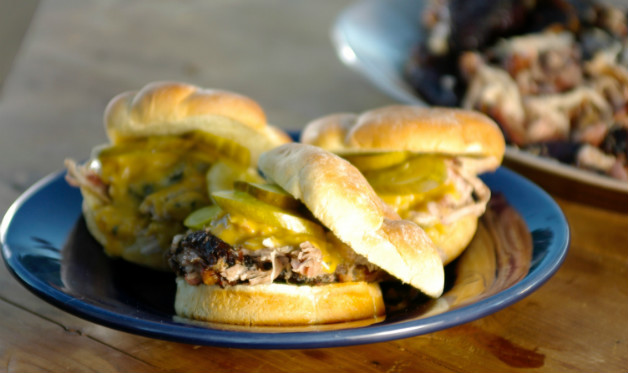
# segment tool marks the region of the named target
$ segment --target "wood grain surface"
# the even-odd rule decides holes
[[[121,91],[137,88],[152,80],[174,79],[240,92],[258,100],[266,110],[270,122],[287,129],[298,129],[315,117],[337,111],[359,111],[388,104],[392,100],[338,61],[328,35],[335,18],[351,0],[318,2],[271,0],[256,1],[234,0],[172,2],[159,0],[81,2],[77,0],[41,1],[4,85],[0,103],[0,214],[4,212],[26,188],[49,173],[60,170],[66,157],[85,159],[92,147],[106,140],[101,120],[106,101]],[[188,345],[143,337],[107,328],[70,315],[36,297],[15,280],[3,264],[0,270],[0,372],[300,372],[323,371],[368,372],[627,372],[628,361],[628,207],[611,201],[612,209],[577,197],[570,184],[563,181],[549,189],[566,215],[572,234],[569,254],[559,271],[532,295],[496,313],[473,322],[426,335],[383,343],[337,348],[298,350],[252,350]]]

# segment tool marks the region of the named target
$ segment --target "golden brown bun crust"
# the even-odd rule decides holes
[[[344,149],[345,145],[344,142],[346,135],[358,119],[358,115],[351,113],[336,113],[320,118],[311,122],[305,127],[301,133],[300,141],[303,143],[317,146],[330,151],[335,151],[335,149]]]
[[[308,124],[302,133],[301,142],[321,147],[336,153],[363,151],[387,151],[406,150],[419,153],[437,153],[460,156],[477,156],[490,158],[493,169],[501,164],[505,148],[505,140],[497,124],[487,116],[478,112],[462,109],[434,107],[430,108],[404,105],[393,105],[367,111],[359,115],[343,114],[333,114],[315,120]]]
[[[175,135],[194,130],[199,130],[236,141],[251,150],[254,165],[260,153],[273,147],[291,141],[290,137],[283,131],[267,124],[265,113],[258,103],[248,97],[228,91],[202,88],[193,85],[177,82],[154,82],[148,84],[138,91],[130,91],[119,94],[110,101],[105,111],[104,122],[107,134],[112,143],[116,144],[129,138],[156,135]]]
[[[345,160],[318,147],[296,143],[286,144],[264,153],[260,156],[259,166],[265,177],[273,181],[304,203],[312,213],[342,241],[348,245],[357,253],[364,256],[371,262],[403,281],[412,285],[431,297],[437,297],[442,293],[444,282],[444,273],[441,259],[435,247],[427,235],[418,225],[391,215],[388,208],[377,195],[364,177],[355,167]]]
[[[105,122],[107,133],[112,141],[127,136],[158,134],[168,131],[179,133],[179,128],[170,124],[179,122],[189,117],[209,115],[223,116],[258,130],[266,127],[266,119],[264,111],[256,102],[244,96],[226,91],[210,89],[203,89],[192,85],[175,82],[154,82],[148,84],[138,91],[130,91],[119,94],[112,99],[105,110]]]
[[[441,253],[444,265],[448,264],[459,256],[467,247],[476,233],[479,218],[474,215],[466,215],[455,221],[449,224],[425,228],[424,229],[428,235],[439,249]]]
[[[344,322],[378,317],[386,313],[381,291],[377,283],[354,282],[329,284],[313,286],[280,284],[248,285],[239,285],[222,288],[216,285],[190,285],[182,278],[178,276],[175,303],[176,315],[193,319],[213,322],[246,325],[306,325]]]

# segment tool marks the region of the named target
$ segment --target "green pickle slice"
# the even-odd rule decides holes
[[[220,214],[222,210],[219,206],[215,205],[210,205],[201,208],[194,211],[186,217],[183,223],[187,228],[198,230],[202,229],[212,221],[216,219]]]
[[[244,167],[248,167],[251,159],[250,151],[245,147],[232,140],[207,133],[199,131],[192,131],[179,135],[161,135],[130,139],[118,144],[101,148],[97,154],[99,158],[113,157],[131,154],[146,153],[164,153],[189,154],[212,163],[220,159],[228,159],[233,162]]]
[[[279,186],[275,184],[263,183],[256,183],[237,180],[234,184],[234,189],[240,191],[247,193],[259,200],[284,209],[298,209],[301,205],[300,201],[296,199]]]
[[[443,184],[447,178],[447,170],[444,156],[434,155],[416,155],[405,162],[388,168],[377,170],[363,171],[364,176],[378,193],[405,194],[425,193]]]
[[[212,193],[212,197],[218,206],[228,213],[232,213],[241,215],[252,220],[272,226],[288,230],[296,233],[312,235],[318,237],[322,237],[324,233],[322,226],[311,220],[307,219],[292,211],[289,211],[262,201],[245,192],[237,190],[232,190],[228,191],[220,191]]]
[[[248,167],[251,161],[251,157],[249,149],[232,140],[217,136],[209,133],[198,131],[192,131],[183,135],[183,139],[187,139],[196,143],[199,151],[209,152],[213,152],[217,153],[218,157],[222,159],[227,159],[244,167]]]
[[[206,182],[209,196],[214,192],[225,190],[232,190],[236,181],[241,180],[253,182],[262,182],[263,178],[256,173],[252,168],[243,168],[235,165],[231,165],[222,161],[218,161],[212,165],[206,174]]]
[[[357,168],[362,171],[376,170],[390,167],[401,163],[407,160],[411,154],[406,151],[394,151],[390,152],[365,153],[345,154],[341,156],[351,163]]]

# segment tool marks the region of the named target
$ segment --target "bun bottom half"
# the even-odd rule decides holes
[[[355,282],[326,284],[313,286],[284,284],[238,285],[221,288],[216,285],[190,285],[181,277],[176,277],[177,289],[175,299],[175,310],[178,316],[196,320],[229,324],[269,326],[286,326],[326,324],[378,318],[386,312],[380,287],[378,283]]]

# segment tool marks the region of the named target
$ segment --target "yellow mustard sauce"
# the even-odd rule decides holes
[[[215,156],[188,150],[210,145],[199,145],[194,143],[200,140],[196,138],[183,139],[175,136],[158,136],[133,142],[127,142],[104,149],[99,155],[102,181],[107,185],[111,203],[104,205],[95,212],[96,222],[101,230],[107,234],[109,247],[105,249],[112,255],[120,255],[124,247],[133,243],[141,232],[154,236],[160,243],[162,247],[168,247],[173,235],[185,231],[181,221],[192,211],[210,203],[206,190],[205,175],[211,163],[217,160]]]
[[[336,250],[333,243],[328,240],[324,237],[316,237],[312,235],[304,234],[299,234],[280,228],[257,222],[241,215],[226,213],[220,217],[213,221],[208,228],[210,232],[232,246],[240,246],[248,250],[256,251],[265,247],[264,242],[268,242],[273,247],[277,247],[290,246],[297,247],[304,242],[309,242],[321,251],[325,273],[333,273],[338,265],[343,261],[339,250]]]
[[[380,198],[386,203],[393,207],[400,217],[406,219],[411,211],[427,211],[427,204],[432,201],[436,201],[447,195],[451,196],[455,199],[460,198],[459,192],[456,189],[454,184],[449,182],[441,185],[425,193],[401,194],[379,194]]]
[[[384,168],[373,168],[374,164],[369,163],[369,158],[358,158],[363,164],[364,169],[361,169],[366,179],[383,201],[394,208],[401,218],[408,218],[410,211],[427,211],[428,203],[439,200],[446,196],[456,199],[461,198],[453,182],[449,181],[447,175],[447,162],[451,160],[444,155],[432,154],[410,154],[402,152],[392,152],[388,153],[378,153],[375,159],[388,160],[400,160],[400,161]]]

